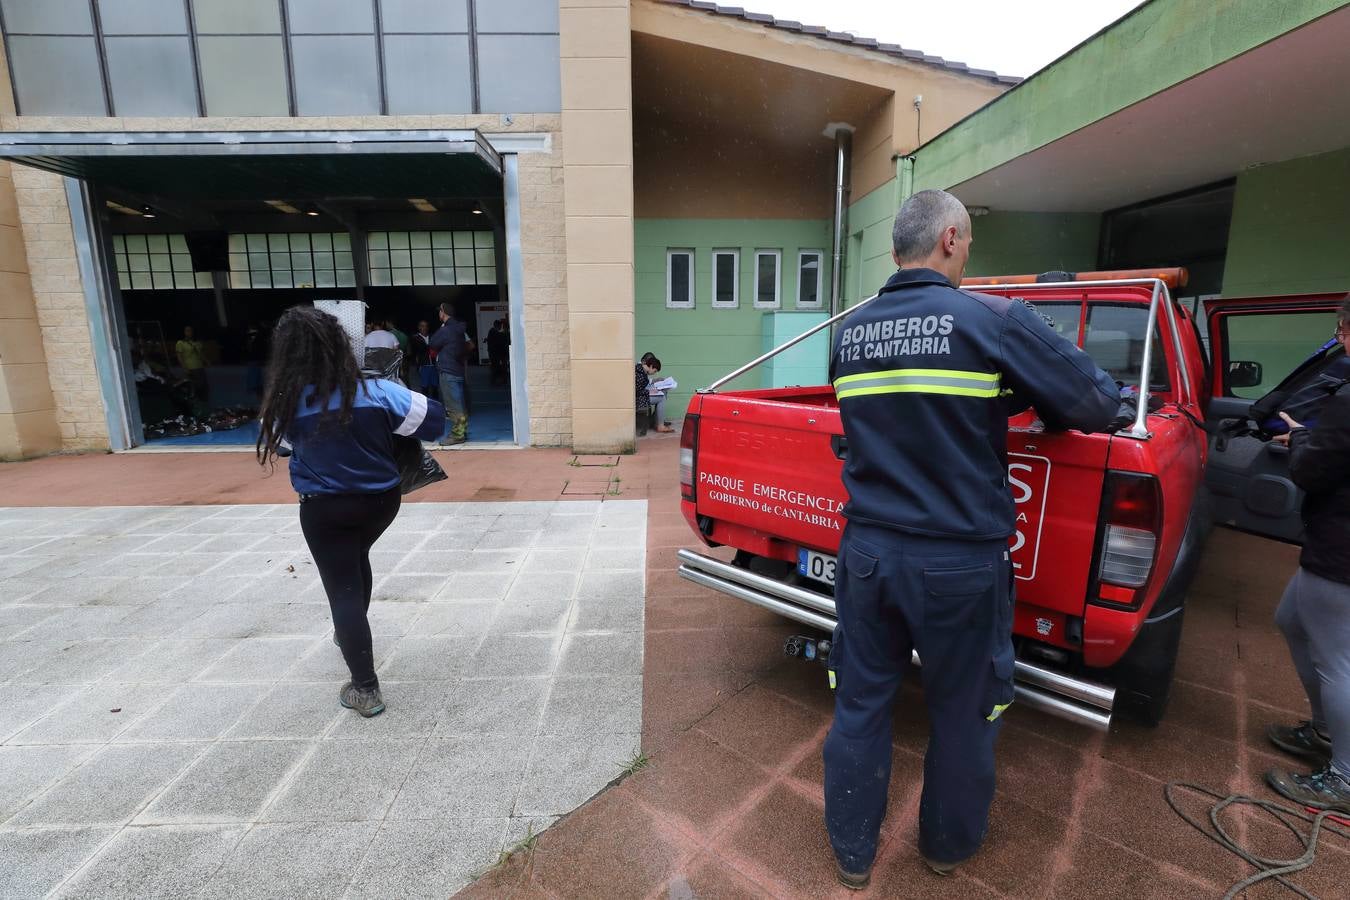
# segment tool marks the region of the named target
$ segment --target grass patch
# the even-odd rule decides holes
[[[624,764],[622,773],[623,777],[631,776],[647,768],[651,765],[651,759],[644,751],[638,750],[631,759]]]

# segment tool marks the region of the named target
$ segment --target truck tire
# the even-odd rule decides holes
[[[1166,618],[1145,624],[1125,657],[1114,669],[1114,679],[1117,688],[1116,709],[1130,719],[1149,726],[1156,726],[1161,722],[1168,703],[1180,642],[1185,606],[1179,606]]]

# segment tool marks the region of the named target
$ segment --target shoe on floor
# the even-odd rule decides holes
[[[466,442],[467,438],[463,436],[457,437],[451,435],[443,438],[438,442],[438,446],[446,447],[461,444]]]
[[[836,862],[836,872],[839,883],[850,890],[861,891],[869,886],[871,877],[871,869],[858,873],[847,872],[842,865]]]
[[[1333,810],[1350,813],[1350,780],[1328,766],[1322,770],[1305,775],[1291,773],[1281,769],[1271,769],[1265,777],[1270,786],[1281,795],[1306,807]]]
[[[1319,765],[1324,765],[1329,762],[1332,754],[1331,741],[1317,732],[1311,721],[1306,720],[1294,726],[1273,724],[1268,727],[1267,736],[1271,743],[1278,748],[1295,756],[1307,759]]]
[[[386,709],[379,688],[367,689],[358,688],[351,682],[347,682],[340,691],[339,700],[343,707],[355,710],[363,717],[369,718],[380,714]]]
[[[923,855],[923,860],[927,867],[936,874],[944,877],[949,875],[956,869],[959,864],[954,862],[948,863],[938,862]]]

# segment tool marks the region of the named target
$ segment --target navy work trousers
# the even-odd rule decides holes
[[[896,695],[914,649],[919,653],[924,696],[931,722],[920,811],[920,850],[933,862],[960,862],[977,852],[985,836],[995,787],[994,749],[1003,711],[1013,698],[1012,591],[1007,541],[937,540],[851,523],[845,528],[837,571],[836,596],[839,623],[828,662],[836,685],[835,719],[824,745],[826,818],[833,851],[846,872],[864,872],[872,867],[887,803],[892,761],[892,713]]]

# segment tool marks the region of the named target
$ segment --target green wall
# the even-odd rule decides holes
[[[1074,272],[1095,270],[1097,266],[1100,214],[1072,214],[992,211],[987,215],[975,217],[972,221],[974,239],[967,271],[971,276],[1026,274],[1057,270]]]
[[[917,151],[914,189],[949,188],[1051,142],[1344,6],[1344,0],[1152,0],[1066,56],[982,108]]]
[[[899,182],[894,179],[858,199],[849,206],[848,227],[851,238],[846,247],[843,293],[845,308],[875,293],[896,270],[891,254],[893,222],[899,205]]]
[[[663,374],[675,377],[680,386],[667,399],[667,416],[675,421],[682,416],[693,393],[760,355],[766,310],[753,308],[754,252],[758,249],[782,250],[781,309],[795,309],[797,293],[797,252],[802,249],[823,251],[822,299],[827,310],[830,279],[831,225],[830,220],[635,219],[636,353],[653,352],[663,363]],[[695,307],[691,309],[666,309],[666,250],[689,248],[695,251]],[[712,250],[740,248],[740,306],[736,309],[712,309]],[[744,389],[761,387],[761,372],[750,373],[730,386]]]
[[[1223,281],[1223,296],[1233,297],[1350,290],[1350,148],[1334,152],[1245,170],[1238,178]]]

